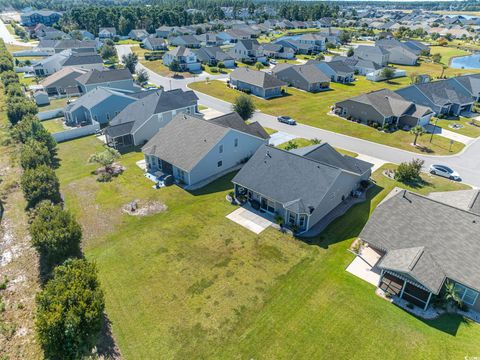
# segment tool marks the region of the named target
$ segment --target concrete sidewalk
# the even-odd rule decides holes
[[[444,129],[438,126],[435,126],[431,124],[430,124],[425,126],[425,127],[429,134],[433,132],[435,134],[464,144],[467,145],[473,142],[475,139],[455,132],[450,130]]]

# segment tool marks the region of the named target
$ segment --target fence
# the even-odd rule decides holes
[[[51,119],[63,116],[64,115],[63,110],[62,108],[56,108],[58,109],[46,110],[48,111],[39,112],[37,115],[40,121],[42,121]]]
[[[99,122],[94,124],[81,127],[67,130],[59,132],[52,134],[53,138],[58,142],[62,142],[89,135],[95,134],[100,128]]]

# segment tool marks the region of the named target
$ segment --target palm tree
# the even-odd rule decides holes
[[[444,299],[447,305],[447,309],[449,310],[453,310],[452,307],[455,308],[455,307],[460,308],[462,305],[462,301],[458,294],[457,290],[455,288],[455,284],[449,281],[448,283],[447,281],[445,288]]]
[[[411,133],[415,136],[413,144],[415,146],[417,145],[417,141],[418,137],[423,135],[425,132],[424,128],[422,126],[418,125],[411,129]]]

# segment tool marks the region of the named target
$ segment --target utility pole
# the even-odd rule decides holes
[[[430,143],[432,143],[433,137],[434,134],[436,129],[438,118],[436,118],[434,125],[434,127],[432,131],[430,139]]]

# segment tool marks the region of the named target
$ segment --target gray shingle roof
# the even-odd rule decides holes
[[[179,114],[164,127],[143,147],[142,151],[148,155],[154,155],[161,159],[166,161],[183,170],[188,172],[192,170],[195,166],[225,135],[229,130],[229,128],[215,124],[215,123],[184,114]]]
[[[330,83],[330,77],[325,74],[313,64],[293,65],[289,64],[285,64],[286,66],[283,64],[279,64],[273,69],[273,73],[281,77],[290,81],[300,80],[302,79],[308,83]]]
[[[473,99],[467,90],[456,87],[450,83],[451,79],[446,80],[436,81],[426,83],[411,85],[411,87],[415,87],[418,89],[428,98],[435,104],[439,105],[443,105],[451,103],[464,104],[472,103]]]
[[[361,175],[373,167],[373,164],[367,162],[347,155],[342,155],[326,142],[292,150],[292,152],[301,156],[342,169],[356,174]]]
[[[247,68],[243,67],[235,69],[230,75],[230,78],[237,80],[263,88],[269,88],[285,86],[287,84],[284,82],[279,80],[273,76],[265,72],[261,71],[254,70]]]
[[[257,122],[255,122],[248,124],[242,119],[238,113],[233,112],[208,120],[212,123],[233,129],[264,139],[269,139],[270,137],[263,127]]]
[[[103,64],[102,58],[98,55],[97,54],[81,55],[73,54],[61,65],[64,66],[77,66],[91,64]]]
[[[446,277],[480,291],[480,263],[479,259],[480,249],[480,215],[454,207],[408,191],[402,190],[380,204],[375,210],[359,237],[373,246],[388,253],[394,250],[403,250],[395,252],[386,258],[386,262],[380,265],[387,269],[391,266],[404,266],[412,257],[413,248],[423,248],[423,253],[419,255],[417,262],[411,261],[407,274],[437,295],[445,278]],[[392,259],[396,255],[401,259]]]
[[[123,80],[133,79],[132,75],[128,69],[124,68],[124,69],[98,70],[94,69],[78,77],[77,80],[80,83],[85,85],[94,84],[104,83]]]
[[[345,176],[350,176],[343,169],[290,152],[265,145],[259,148],[252,157],[237,174],[232,181],[239,185],[259,193],[268,198],[278,202],[291,209],[301,213],[310,213],[320,205],[325,196],[335,190],[337,182]]]
[[[132,133],[134,131],[144,124],[152,115],[162,113],[168,111],[184,108],[189,106],[196,105],[198,98],[193,91],[183,91],[181,88],[169,91],[157,90],[150,92],[145,96],[138,100],[128,105],[118,114],[111,120],[107,131],[110,131],[110,129],[122,124],[133,122],[131,129]]]

